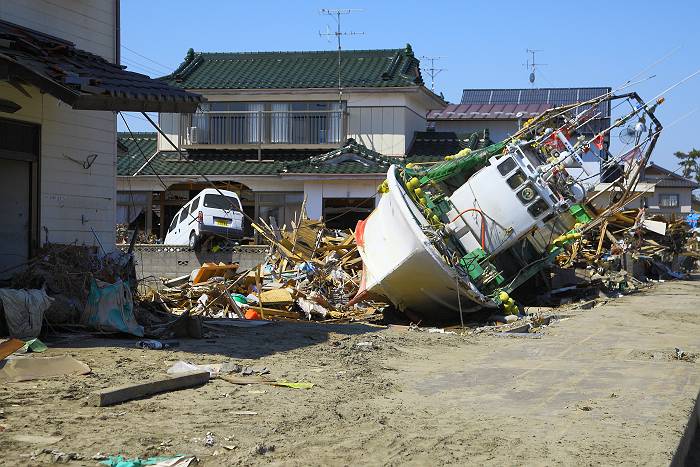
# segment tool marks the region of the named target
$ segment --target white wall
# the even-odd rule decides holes
[[[160,113],[158,119],[159,125],[161,129],[176,146],[180,144],[178,139],[180,130],[180,114],[166,113]],[[159,132],[157,135],[157,151],[174,151],[175,149]]]
[[[492,120],[455,120],[449,121],[435,120],[435,130],[459,133],[472,133],[478,131],[482,131],[487,127],[489,130],[490,138],[495,142],[505,139],[515,133],[518,129],[517,121],[508,120],[504,121]]]
[[[362,91],[345,90],[342,97],[347,103],[348,118],[347,127],[349,137],[382,154],[392,156],[403,156],[412,142],[414,131],[423,131],[427,128],[425,116],[429,109],[437,106],[426,94],[410,88],[404,89],[399,88],[385,91],[368,90]],[[338,93],[332,90],[320,92],[304,92],[299,90],[253,91],[231,91],[191,90],[205,96],[207,100],[214,102],[235,101],[261,102],[270,101],[337,101]],[[168,114],[161,114],[162,129],[175,142],[177,137],[179,121]],[[161,150],[170,150],[170,146],[159,134],[157,147]]]
[[[304,183],[304,192],[306,199],[306,208],[309,219],[320,219],[323,209],[323,198],[366,198],[374,196],[378,199],[377,190],[378,184],[382,181],[378,180],[309,180]]]
[[[0,117],[41,124],[40,197],[40,220],[39,231],[42,244],[46,239],[44,228],[48,229],[48,238],[50,242],[97,244],[91,228],[95,230],[105,248],[113,248],[115,239],[116,173],[116,118],[114,112],[73,110],[67,105],[31,86],[25,86],[32,98],[28,98],[6,83],[0,81],[0,97],[11,100],[22,106],[21,110],[13,114],[0,113]],[[115,58],[115,44],[116,26],[115,2],[95,0],[0,0],[0,18],[74,42],[77,47],[98,54],[111,61]],[[91,154],[99,155],[92,166],[87,170],[67,157],[82,161]]]

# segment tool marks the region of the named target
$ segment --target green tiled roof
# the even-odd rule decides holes
[[[411,153],[405,157],[389,157],[372,150],[352,139],[348,139],[341,147],[325,153],[303,150],[267,150],[262,152],[262,161],[258,161],[257,150],[205,150],[189,151],[184,159],[175,151],[161,151],[139,172],[138,176],[151,176],[155,173],[164,176],[197,176],[201,173],[207,175],[253,176],[257,175],[270,176],[301,175],[308,174],[331,175],[335,174],[358,175],[384,174],[392,164],[441,162],[446,155],[454,154],[469,144],[469,135],[456,135],[452,133],[417,132]],[[119,142],[129,148],[129,152],[118,156],[118,176],[130,176],[143,166],[145,161],[138,149],[138,144],[149,159],[156,151],[156,133],[134,133],[134,137],[124,133],[119,133]]]
[[[353,139],[348,139],[344,145],[327,153],[301,161],[287,164],[282,172],[289,174],[384,174],[392,163],[403,163],[403,158],[385,156],[358,143]]]
[[[485,147],[493,143],[489,136],[488,129],[472,133],[464,133],[429,131],[416,131],[410,148],[407,153],[407,161],[412,162],[429,162],[443,160],[445,156],[455,154],[463,149],[467,148],[476,149]]]
[[[157,140],[155,132],[118,132],[118,144],[126,149],[126,154],[119,155],[117,159],[117,175],[131,175],[145,164],[144,155],[148,159],[156,152]]]
[[[190,49],[184,62],[170,75],[161,78],[171,85],[186,89],[283,89],[336,88],[338,84],[338,51],[260,52],[221,53],[195,52]],[[341,82],[343,87],[405,87],[423,85],[419,62],[408,43],[404,49],[360,50],[348,50],[341,52]]]

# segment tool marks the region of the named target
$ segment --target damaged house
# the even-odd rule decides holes
[[[163,83],[202,95],[207,100],[194,112],[159,112],[159,124],[164,134],[121,134],[121,141],[127,150],[119,163],[118,179],[120,223],[130,224],[138,220],[146,230],[164,238],[173,215],[207,185],[202,174],[220,187],[239,193],[244,211],[250,218],[269,220],[272,216],[279,226],[289,226],[306,198],[305,209],[311,219],[335,219],[331,226],[352,227],[374,208],[378,185],[384,178],[391,161],[404,158],[410,149],[415,131],[425,131],[428,110],[446,105],[444,101],[424,86],[418,59],[408,45],[401,49],[343,51],[341,55],[341,93],[338,87],[338,53],[334,51],[215,53],[189,51],[183,63],[170,75],[162,78]]]
[[[0,226],[0,278],[6,278],[46,243],[82,244],[98,246],[109,252],[115,245],[117,118],[116,111],[193,112],[202,98],[141,74],[126,71],[120,64],[119,1],[74,1],[65,6],[42,0],[3,0],[0,4],[0,209],[4,219]]]

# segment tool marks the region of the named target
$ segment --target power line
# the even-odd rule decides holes
[[[148,165],[149,167],[156,176],[166,192],[168,187],[162,179],[156,170],[152,167],[151,162],[152,158],[147,158],[142,149],[135,136],[131,130],[122,112],[119,113],[123,121],[126,126],[129,133],[136,144],[137,148],[138,148],[141,155],[145,162],[144,165]],[[144,112],[144,116],[148,116],[145,114]],[[156,150],[156,155],[158,152]]]
[[[122,56],[120,60],[126,64],[126,65],[139,68],[150,73],[157,75],[164,73],[162,71],[144,64],[138,62],[130,58]]]
[[[172,68],[172,67],[165,65],[154,60],[128,47],[122,44],[121,47],[126,50],[155,64],[171,72]]]
[[[320,10],[320,14],[322,14],[334,17],[337,23],[337,28],[335,32],[327,32],[323,33],[319,32],[319,36],[336,36],[337,40],[338,60],[338,81],[339,105],[342,109],[342,91],[341,68],[341,53],[342,49],[341,42],[341,36],[347,36],[364,35],[364,32],[342,31],[341,26],[341,16],[363,11],[360,9],[328,9],[324,8]]]
[[[431,79],[431,91],[435,91],[435,78],[440,72],[448,70],[445,68],[435,68],[435,61],[445,58],[447,57],[442,56],[435,56],[431,57],[427,56],[421,56],[420,59],[426,60],[430,62],[430,68],[426,69]]]

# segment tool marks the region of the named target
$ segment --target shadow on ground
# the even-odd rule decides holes
[[[227,356],[231,358],[254,359],[328,342],[331,334],[350,336],[375,333],[383,329],[382,327],[360,324],[334,324],[306,322],[273,322],[265,326],[240,328],[227,326],[207,326],[205,337],[201,339],[183,338],[165,340],[165,342],[176,342],[177,346],[171,350],[195,353]],[[85,333],[81,334],[65,334],[49,336],[42,338],[51,349],[69,348],[92,348],[103,347],[136,348],[139,338],[120,336],[96,336],[92,334]]]

